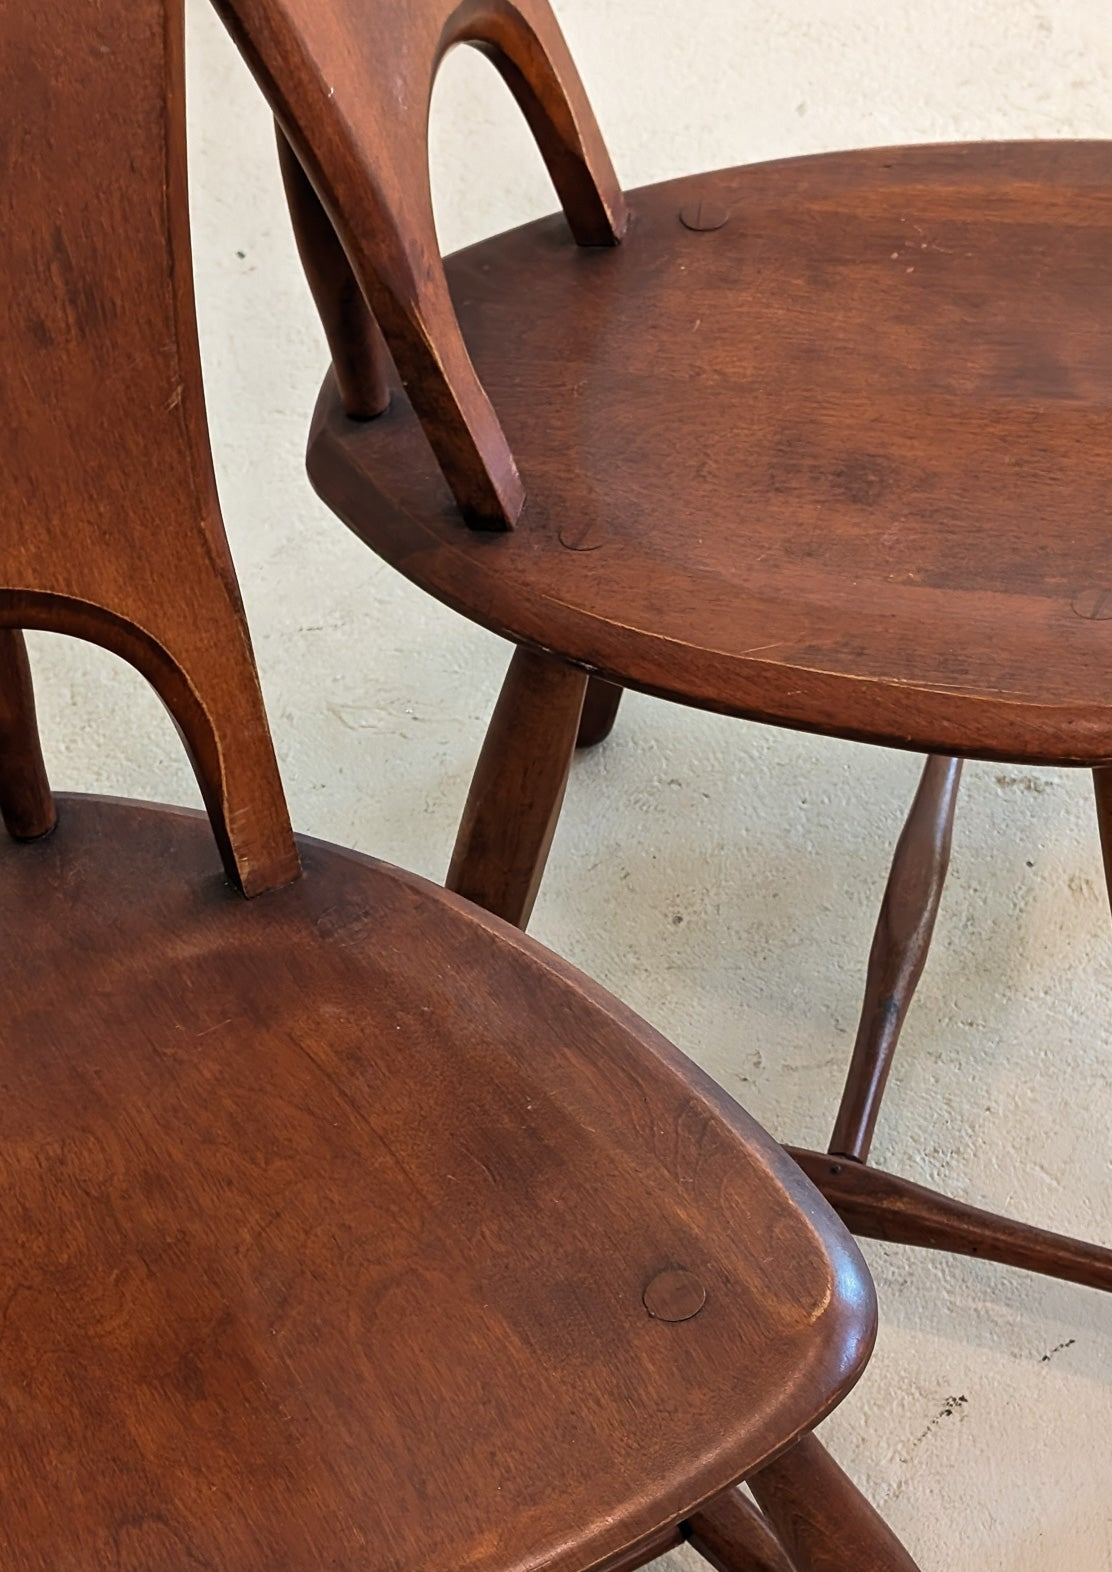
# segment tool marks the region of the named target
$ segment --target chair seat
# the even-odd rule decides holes
[[[305,840],[303,880],[248,904],[226,887],[206,820],[189,812],[64,796],[57,832],[37,844],[1,847],[0,1252],[5,1287],[0,1315],[0,1556],[6,1569],[261,1572],[579,1568],[613,1558],[732,1483],[822,1415],[857,1377],[873,1337],[874,1300],[857,1250],[802,1174],[726,1095],[610,996],[514,930],[415,876]]]
[[[372,423],[348,422],[327,379],[310,440],[310,472],[321,495],[369,544],[427,590],[495,631],[557,652],[631,686],[736,714],[919,748],[1022,760],[1097,763],[1112,756],[1112,143],[1067,142],[898,148],[801,158],[674,181],[633,193],[631,232],[616,250],[578,250],[558,217],[476,244],[447,263],[466,341],[521,467],[529,499],[512,535],[476,536],[462,525],[404,396]]]

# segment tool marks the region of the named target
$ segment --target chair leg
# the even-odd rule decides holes
[[[684,1536],[717,1572],[798,1572],[765,1516],[738,1489],[732,1489],[711,1502],[682,1527]]]
[[[1106,1291],[1112,1291],[1112,1249],[1044,1230],[970,1205],[867,1164],[789,1147],[789,1151],[854,1235],[982,1258]]]
[[[520,646],[514,654],[488,729],[461,822],[446,882],[448,888],[523,929],[528,923],[561,808],[582,713],[587,681],[586,673],[539,652]]]
[[[384,412],[389,407],[388,351],[329,218],[299,160],[280,127],[276,126],[279,163],[299,255],[325,332],[344,409],[350,419],[368,420]]]
[[[1042,1229],[975,1207],[869,1165],[866,1161],[882,1093],[900,1030],[925,961],[947,867],[960,764],[957,760],[930,758],[898,846],[871,955],[864,1010],[847,1085],[828,1153],[788,1149],[852,1232],[860,1236],[982,1258],[1112,1292],[1112,1249]],[[1112,769],[1094,770],[1099,822],[1109,886],[1112,893]]]
[[[612,732],[623,691],[622,687],[597,676],[591,676],[588,682],[576,744],[576,749],[588,749],[604,741]]]
[[[33,685],[23,634],[19,629],[0,627],[0,816],[13,840],[32,840],[47,834],[56,824],[56,812],[45,769],[36,722]]]
[[[813,1435],[808,1435],[774,1462],[746,1481],[786,1549],[796,1572],[917,1572],[916,1564],[886,1524]]]
[[[926,762],[918,790],[898,842],[870,953],[862,1012],[847,1080],[830,1143],[830,1153],[863,1162],[867,1157],[881,1100],[899,1035],[927,957],[949,861],[953,819],[962,766],[960,759],[932,755]]]

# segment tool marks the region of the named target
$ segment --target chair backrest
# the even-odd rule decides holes
[[[218,503],[208,442],[194,312],[186,189],[182,0],[42,0],[0,6],[0,276],[5,281],[0,321],[0,650],[0,773],[8,777],[7,800],[28,777],[26,761],[10,756],[13,737],[34,744],[33,712],[16,630],[31,627],[77,635],[105,646],[138,667],[165,700],[190,752],[228,872],[249,895],[290,881],[298,863]]]
[[[626,227],[624,202],[585,92],[547,0],[213,0],[270,102],[293,156],[285,158],[285,174],[301,250],[325,325],[348,413],[368,418],[381,410],[386,396],[384,376],[373,365],[376,317],[411,402],[466,520],[479,528],[509,528],[525,500],[522,485],[500,425],[468,358],[447,289],[436,240],[428,167],[428,117],[435,72],[446,51],[457,43],[472,44],[492,58],[521,107],[542,152],[576,241],[583,245],[615,245]]]

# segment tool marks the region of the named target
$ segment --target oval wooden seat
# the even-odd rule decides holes
[[[1112,587],[1107,538],[1112,485],[1112,142],[890,148],[803,158],[682,179],[631,193],[627,240],[612,248],[577,247],[562,215],[486,240],[448,259],[446,270],[467,347],[518,462],[528,499],[512,534],[468,533],[404,394],[373,422],[347,420],[331,372],[321,395],[309,448],[310,475],[323,498],[365,541],[422,587],[486,627],[588,666],[626,684],[728,712],[863,738],[1014,760],[1097,763],[1112,758]]]
[[[0,1539],[5,1567],[255,1571],[404,1566],[436,1571],[591,1567],[661,1531],[814,1423],[856,1377],[873,1339],[873,1293],[857,1251],[796,1167],[728,1098],[612,998],[510,927],[414,875],[307,840],[300,883],[247,904],[226,884],[207,820],[190,812],[63,796],[57,831],[32,846],[1,845],[0,1250],[5,1286],[0,1343]]]

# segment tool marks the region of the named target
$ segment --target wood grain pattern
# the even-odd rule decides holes
[[[426,62],[451,40],[486,41],[505,64],[525,36],[517,7],[473,0],[437,40],[447,0],[423,0],[376,55],[356,25],[355,0],[219,0],[308,175],[292,180],[291,211],[336,361],[321,390],[309,444],[309,471],[322,498],[370,546],[446,604],[539,655],[593,673],[580,742],[606,735],[621,685],[736,715],[935,754],[895,863],[870,965],[865,1012],[832,1145],[865,1156],[899,1029],[926,955],[945,870],[959,756],[1094,766],[1110,878],[1112,612],[1104,519],[1112,472],[1106,429],[1112,374],[1103,328],[1112,317],[1112,142],[1011,143],[877,149],[804,158],[683,178],[633,193],[627,243],[592,251],[581,243],[618,238],[621,202],[567,52],[545,32],[546,65],[508,73],[544,146],[569,218],[548,218],[467,248],[442,267],[433,258],[424,155]],[[546,734],[547,698],[521,683],[504,691],[467,806],[450,880],[513,921],[527,921],[564,789],[566,737]],[[352,290],[355,278],[387,327],[402,386],[378,420],[358,423],[352,380],[389,375]],[[521,502],[511,446],[531,499],[513,538],[466,538],[452,498],[477,522],[509,523]],[[938,1226],[997,1251],[1013,1249],[1014,1223],[963,1220]],[[428,268],[427,302],[397,258],[406,245]],[[414,328],[424,347],[443,346],[448,369],[412,353]],[[402,217],[403,166],[420,198]],[[554,150],[570,156],[571,200]],[[1030,1229],[1024,1251],[1038,1255],[1046,1236]],[[400,116],[382,109],[400,82]],[[875,1206],[886,1213],[893,1195],[880,1183]]]
[[[424,881],[355,855],[303,840],[304,879],[250,904],[226,888],[203,815],[64,796],[56,833],[29,845],[0,845],[0,1017],[0,1253],[6,1284],[0,1363],[4,1565],[22,1572],[111,1565],[147,1572],[360,1569],[387,1544],[392,1563],[433,1572],[579,1569],[631,1553],[809,1429],[853,1383],[871,1347],[876,1309],[867,1273],[849,1237],[784,1152],[688,1061],[595,985],[506,925]],[[641,1296],[660,1271],[682,1267],[706,1285],[705,1305],[682,1323],[652,1317]]]
[[[67,0],[47,0],[40,8],[6,7],[0,24],[0,79],[7,90],[0,134],[0,275],[17,283],[0,323],[0,626],[69,633],[103,645],[139,668],[165,701],[188,747],[229,874],[250,895],[296,878],[296,855],[217,499],[208,447],[193,310],[186,186],[180,5],[146,0],[103,0],[78,24]]]
[[[581,719],[587,680],[584,672],[524,647],[514,651],[489,727],[463,813],[447,877],[446,886],[516,926],[526,927],[535,901],[562,804]]]
[[[122,1572],[357,1571],[386,1544],[392,1565],[477,1572],[627,1572],[675,1541],[692,1512],[811,1429],[856,1380],[875,1337],[876,1303],[863,1261],[833,1214],[779,1147],[693,1066],[603,992],[497,920],[431,885],[359,856],[307,841],[301,881],[213,486],[189,282],[179,0],[106,0],[80,25],[54,0],[46,12],[0,20],[0,77],[19,97],[1,132],[9,226],[0,248],[21,289],[3,330],[20,396],[0,395],[7,519],[0,584],[0,805],[13,838],[0,847],[0,1164],[2,1556],[14,1572],[112,1566]],[[194,757],[224,865],[255,903],[227,888],[204,817],[184,811],[64,796],[57,824],[38,744],[22,624],[92,637],[133,662],[164,696]],[[325,243],[311,254],[354,355],[337,362],[350,402],[373,414],[377,343],[315,196],[286,157],[291,199]],[[550,698],[570,758],[588,676],[522,650],[513,667],[532,698]],[[525,773],[518,785],[537,826],[556,821]]]
[[[381,326],[412,408],[467,521],[484,529],[509,529],[522,509],[524,491],[513,455],[463,342],[440,262],[429,185],[427,134],[430,95],[439,61],[454,44],[471,44],[489,56],[517,100],[544,157],[576,242],[585,246],[614,246],[626,225],[624,202],[582,85],[547,0],[409,0],[402,21],[392,0],[216,0],[216,5],[251,66],[342,245],[365,299]],[[292,209],[303,255],[322,247],[324,259],[310,265],[319,304],[326,274],[346,298],[350,282],[331,263],[336,247],[299,198]],[[324,303],[326,328],[340,320],[345,307]],[[349,391],[351,346],[341,351],[341,374]]]
[[[828,1453],[812,1435],[747,1481],[760,1506],[773,1523],[798,1572],[918,1572],[910,1556],[865,1497],[852,1484]]]
[[[927,958],[949,862],[953,823],[962,768],[960,759],[932,757],[928,760],[896,848],[869,958],[864,999],[849,1072],[830,1143],[830,1152],[862,1163],[867,1158],[891,1064],[906,1015]]]
[[[592,252],[581,242],[617,239],[624,221],[609,165],[561,42],[553,79],[508,77],[535,123],[571,223],[549,218],[479,243],[447,261],[450,310],[430,238],[426,170],[417,171],[420,202],[401,219],[399,169],[424,137],[428,98],[410,91],[446,42],[520,35],[521,11],[475,0],[439,38],[444,0],[422,0],[381,57],[370,57],[348,0],[219,0],[308,175],[284,157],[295,228],[335,361],[321,391],[309,443],[309,471],[324,501],[377,552],[450,606],[528,650],[592,673],[577,740],[584,747],[608,734],[623,685],[732,714],[932,753],[894,865],[870,960],[864,1012],[831,1147],[850,1158],[865,1158],[900,1028],[925,959],[945,873],[960,756],[1093,766],[1111,890],[1112,649],[1104,513],[1112,472],[1104,431],[1112,374],[1100,327],[1112,318],[1111,143],[1006,143],[843,152],[689,177],[633,193],[628,243]],[[528,921],[567,779],[564,729],[547,732],[548,695],[510,680],[483,750],[448,877],[515,923]],[[1054,1266],[1101,1250],[1048,1236],[933,1196],[913,1229]],[[390,371],[365,304],[394,269],[404,306],[392,340],[403,388],[375,422],[349,418],[381,408]],[[459,380],[484,456],[441,432],[430,412],[464,360]],[[456,526],[453,497],[476,522],[509,523],[521,500],[507,438],[526,476],[531,500],[515,538],[467,539]],[[429,264],[430,310],[396,262],[399,243]],[[448,353],[449,369],[405,356],[412,326]],[[885,1218],[912,1193],[889,1176],[877,1180],[873,1211]],[[398,82],[411,125],[401,133],[381,107]],[[586,139],[552,131],[568,101]],[[553,150],[572,151],[570,201]],[[412,60],[396,78],[394,57],[412,45]]]
[[[1107,637],[1105,504],[1112,477],[1104,426],[1112,379],[1100,325],[1112,319],[1111,143],[1058,142],[885,149],[810,157],[686,178],[631,193],[632,228],[615,250],[578,249],[557,217],[482,242],[450,258],[446,269],[468,347],[522,470],[530,500],[514,535],[487,540],[460,531],[448,492],[403,395],[373,424],[348,422],[331,377],[323,388],[308,452],[313,481],[326,502],[375,550],[427,591],[493,631],[553,652],[625,685],[728,713],[940,754],[1088,765],[1112,761],[1112,641]],[[696,233],[680,222],[680,210],[703,197],[733,214],[720,229]]]

